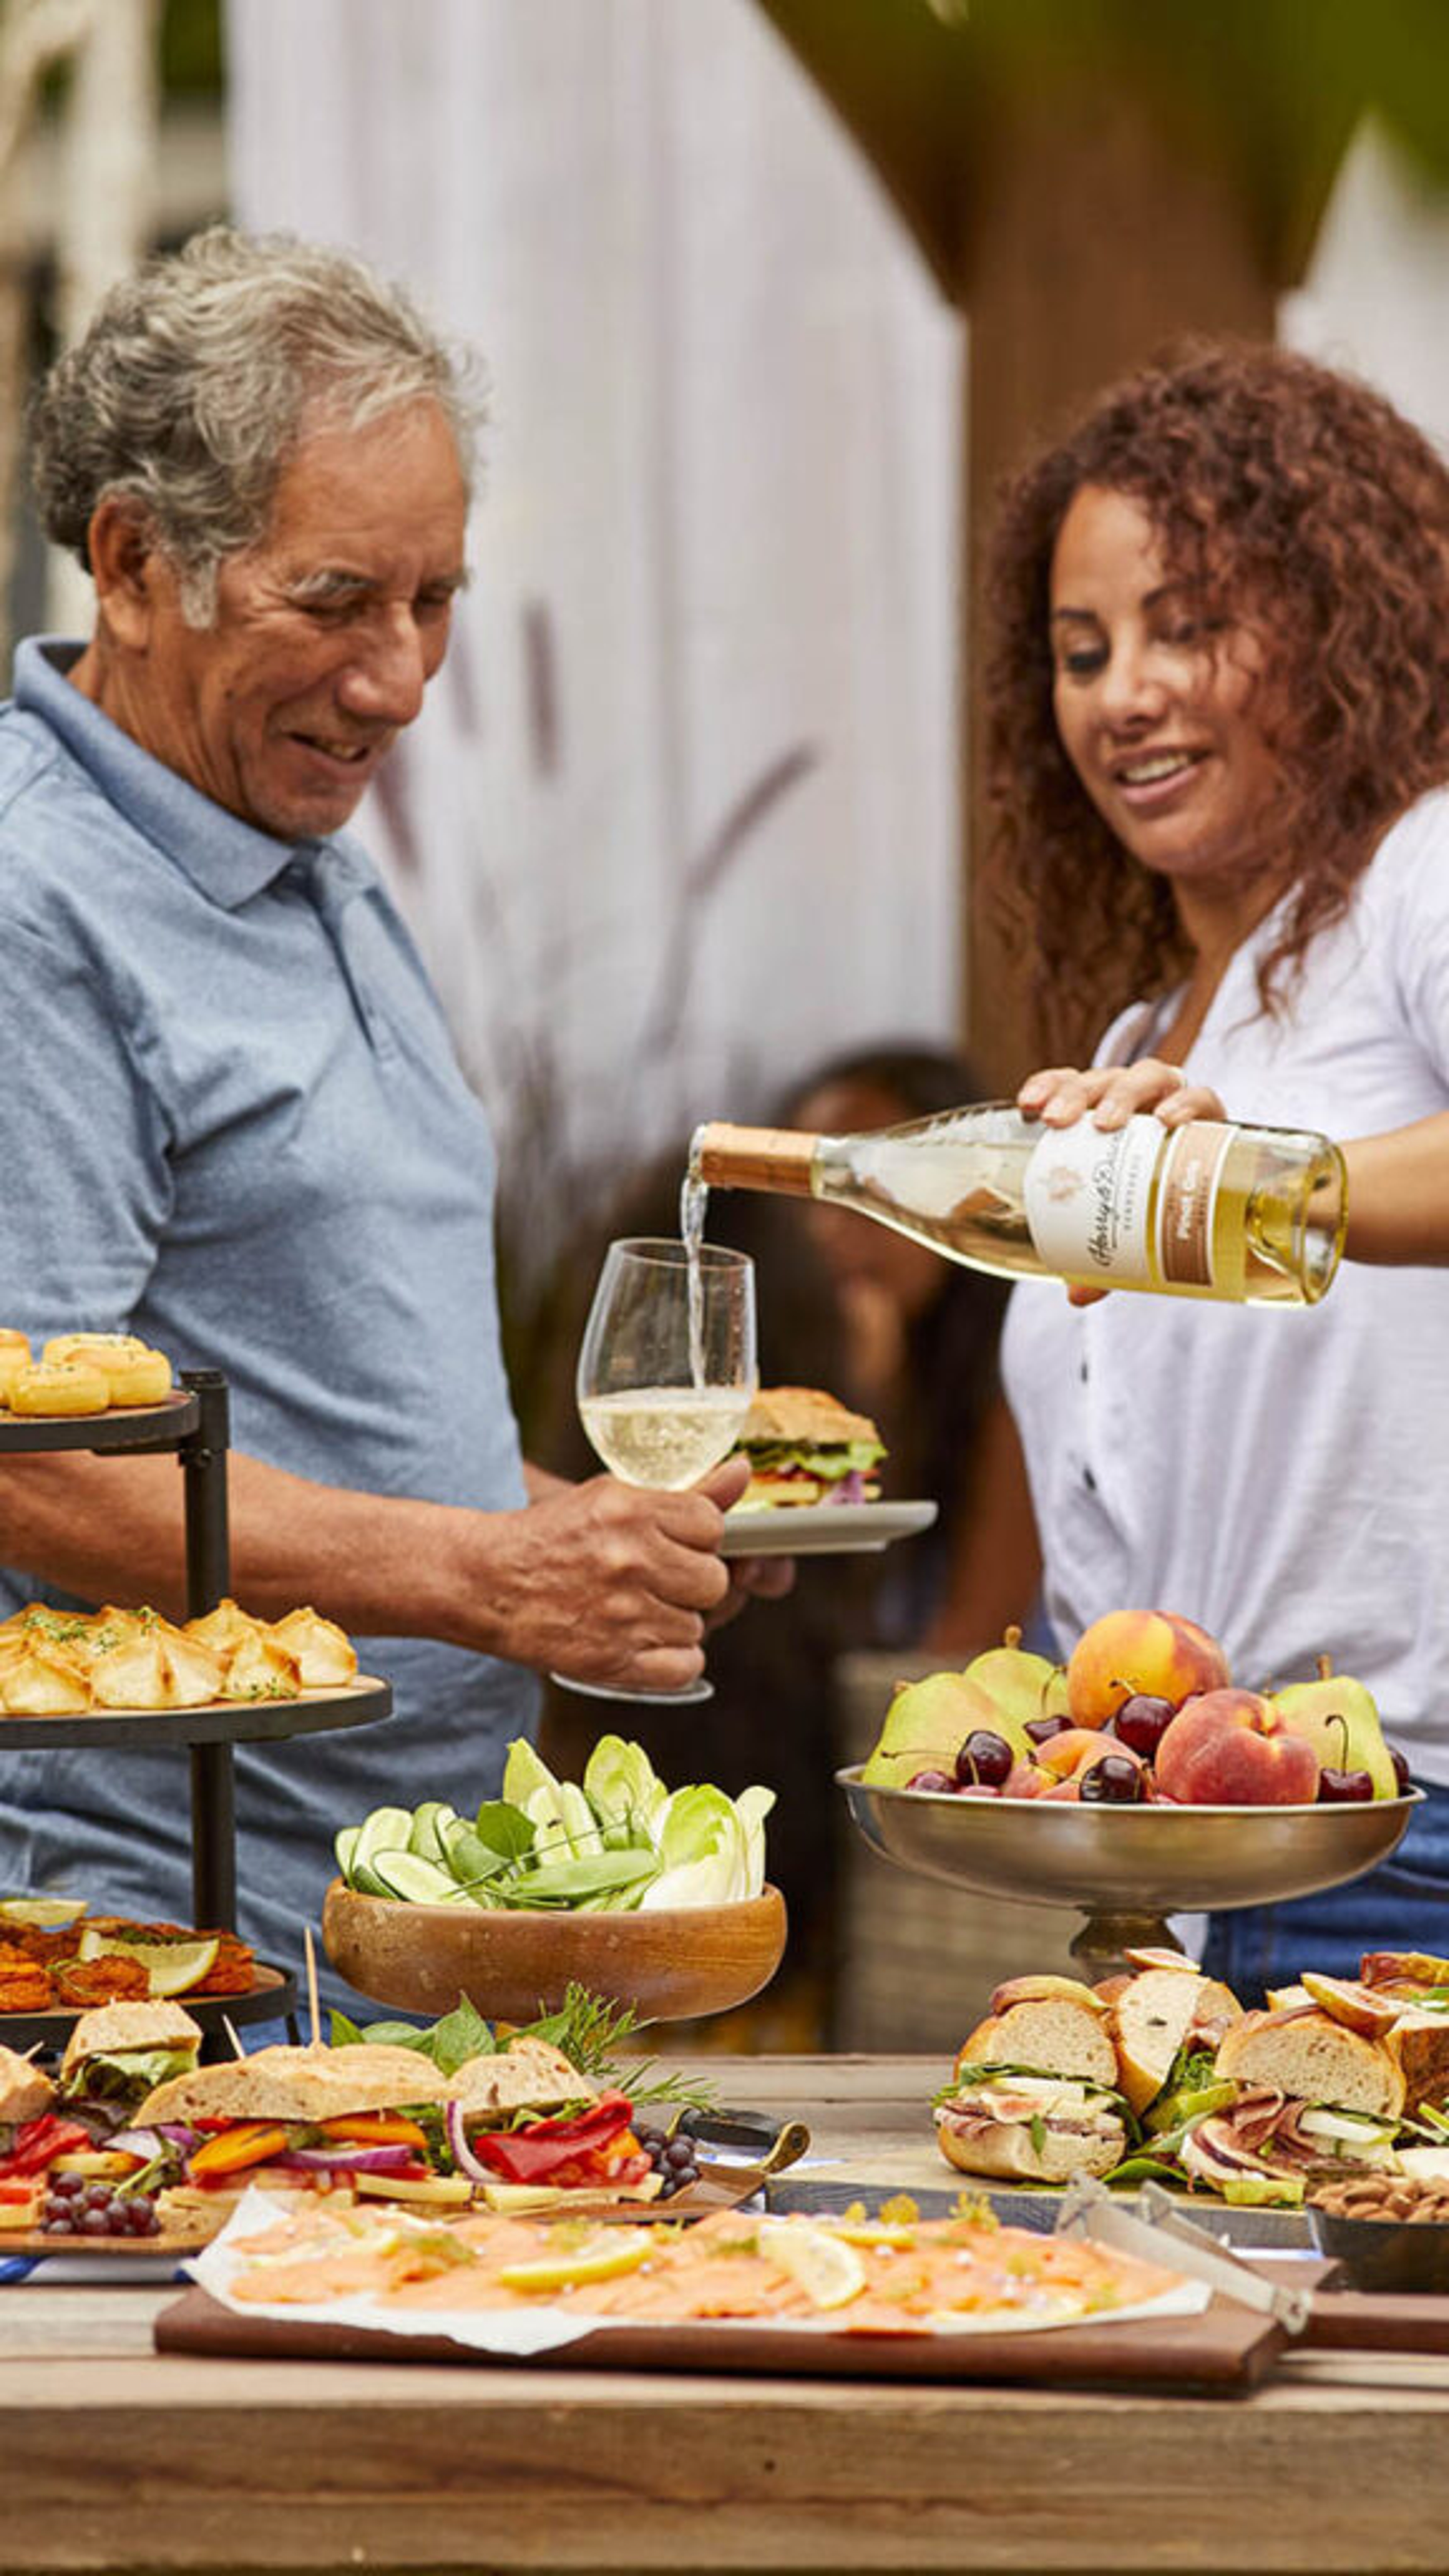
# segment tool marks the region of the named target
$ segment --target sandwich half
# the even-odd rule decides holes
[[[1128,2141],[1128,2115],[1119,2088],[1117,2057],[1101,2003],[1088,1986],[1066,1978],[1042,1978],[997,1990],[993,2012],[971,2032],[958,2055],[954,2082],[932,2105],[937,2142],[946,2160],[967,2173],[1017,2182],[1061,2184],[1081,2176],[1103,2176],[1124,2158]],[[1011,1999],[1021,1985],[1049,1989]]]
[[[787,1385],[758,1391],[735,1445],[749,1459],[751,1479],[736,1509],[783,1508],[829,1503],[846,1504],[879,1500],[880,1486],[877,1470],[886,1452],[874,1423],[821,1390]]]
[[[1396,2139],[1405,2104],[1405,2078],[1394,2056],[1382,2042],[1355,2031],[1316,2007],[1246,2013],[1229,2028],[1215,2054],[1214,2075],[1235,2088],[1232,2102],[1185,2128],[1176,2148],[1185,2173],[1235,2202],[1302,2202],[1308,2185],[1360,2169],[1397,2171]]]

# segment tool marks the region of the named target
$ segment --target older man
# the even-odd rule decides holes
[[[334,1829],[380,1801],[446,1795],[461,1805],[496,1788],[502,1746],[534,1721],[533,1667],[648,1690],[680,1686],[699,1670],[703,1627],[733,1599],[718,1540],[744,1471],[733,1464],[687,1495],[643,1495],[603,1478],[564,1488],[523,1464],[503,1372],[493,1280],[491,1144],[408,936],[364,854],[341,830],[442,661],[464,564],[473,414],[466,377],[406,301],[354,262],[294,242],[213,231],[119,287],[51,377],[40,405],[35,479],[48,532],[89,567],[98,600],[91,641],[21,645],[13,703],[0,718],[0,1320],[44,1335],[72,1325],[135,1330],[185,1364],[223,1367],[233,1387],[233,1588],[263,1613],[311,1601],[365,1639],[365,1663],[391,1677],[399,1714],[384,1726],[243,1754],[238,1765],[243,1928],[294,1958],[299,1920],[315,1916]],[[54,1754],[0,1764],[0,1885],[66,1886],[105,1906],[185,1913],[187,1832],[184,1758]],[[40,1590],[178,1606],[183,1540],[174,1460],[12,1459],[0,1480],[0,1548],[8,1606]]]

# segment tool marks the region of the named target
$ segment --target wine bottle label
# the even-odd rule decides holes
[[[1152,1275],[1150,1240],[1151,1186],[1165,1132],[1157,1119],[1137,1115],[1116,1130],[1101,1130],[1085,1117],[1070,1127],[1045,1131],[1027,1161],[1022,1184],[1027,1223],[1036,1252],[1048,1271],[1079,1280],[1147,1281]]]
[[[1157,1118],[1140,1114],[1116,1130],[1098,1130],[1089,1119],[1043,1135],[1030,1156],[1023,1179],[1024,1210],[1034,1246],[1046,1270],[1075,1279],[1212,1287],[1214,1283],[1213,1236],[1218,1183],[1233,1131],[1217,1122],[1191,1122],[1178,1130],[1165,1130]]]
[[[1160,1175],[1156,1220],[1158,1276],[1166,1283],[1209,1287],[1215,1284],[1213,1253],[1215,1209],[1219,1182],[1232,1131],[1218,1122],[1193,1121],[1171,1132],[1171,1141]]]

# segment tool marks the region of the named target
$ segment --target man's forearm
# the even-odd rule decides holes
[[[434,1635],[486,1649],[487,1607],[474,1599],[476,1580],[463,1572],[468,1537],[476,1556],[481,1531],[496,1518],[406,1498],[384,1497],[321,1486],[234,1451],[229,1462],[231,1581],[236,1596],[258,1615],[277,1616],[304,1602],[356,1633]],[[0,1561],[90,1600],[150,1604],[177,1618],[186,1615],[183,1478],[172,1457],[139,1460],[19,1456],[0,1462]]]

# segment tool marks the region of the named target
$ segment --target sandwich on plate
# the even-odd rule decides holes
[[[1214,2105],[1205,2096],[1216,2090],[1229,2099],[1231,2090],[1216,2073],[1214,2060],[1222,2039],[1242,2015],[1242,2007],[1227,1986],[1204,1975],[1186,1955],[1174,1960],[1162,1955],[1113,1986],[1106,2022],[1116,2050],[1121,2090],[1136,2118],[1153,2134],[1172,2131]]]
[[[874,1423],[818,1389],[788,1386],[758,1390],[735,1445],[750,1460],[750,1481],[735,1510],[870,1502],[880,1499],[879,1465],[886,1452]]]
[[[151,2160],[150,2143],[132,2141],[129,2128],[130,2107],[163,2075],[194,2064],[202,2033],[195,2022],[174,2003],[136,2001],[108,2004],[76,2018],[55,2082],[9,2049],[0,2049],[0,2227],[31,2230],[40,2223],[46,2197],[64,2177],[115,2187],[143,2174]]]
[[[615,2198],[650,2199],[662,2185],[631,2131],[632,2106],[622,2094],[604,2094],[555,2047],[524,2036],[503,2050],[473,2058],[450,2076],[418,2049],[387,2043],[270,2048],[166,2082],[138,2107],[135,2130],[171,2147],[176,2160],[175,2180],[162,2198],[168,2212],[232,2202],[247,2187],[331,2190],[434,2206],[546,2206],[585,2190]]]
[[[1012,1980],[994,1992],[991,2013],[969,2035],[957,2056],[954,2083],[939,2095],[932,2107],[937,2141],[946,2160],[967,2173],[1012,2181],[1062,2184],[1083,2175],[1102,2177],[1121,2161],[1127,2149],[1130,2115],[1121,2091],[1117,2054],[1108,2024],[1108,2008],[1092,1987],[1067,1977],[1045,1975]]]
[[[1187,2177],[1214,2189],[1230,2202],[1298,2204],[1310,2185],[1365,2169],[1398,2170],[1396,2139],[1405,2104],[1405,2079],[1399,2063],[1383,2041],[1351,2027],[1312,2002],[1243,2014],[1223,2036],[1213,2061],[1213,2082],[1232,2086],[1232,2099],[1188,2124],[1175,2141],[1175,2152]]]

